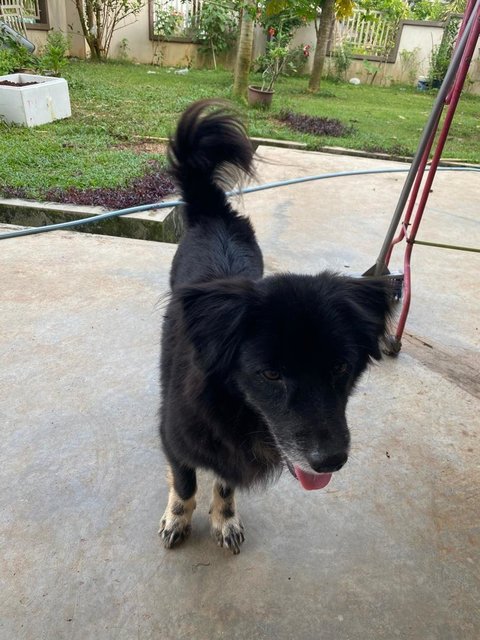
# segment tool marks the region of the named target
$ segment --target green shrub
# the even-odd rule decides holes
[[[1,34],[0,47],[0,75],[4,75],[9,74],[21,69],[31,69],[41,73],[48,73],[52,75],[58,76],[63,68],[69,63],[66,57],[69,46],[68,39],[60,32],[52,31],[48,34],[46,44],[40,56],[34,56],[27,49],[10,38],[5,34]]]
[[[201,49],[203,53],[211,53],[215,69],[217,68],[216,55],[226,51],[234,46],[238,24],[238,16],[233,6],[204,2],[199,17],[198,21],[194,27],[193,35],[202,45]]]
[[[335,72],[335,78],[338,79],[346,80],[346,75],[348,70],[351,65],[353,58],[353,49],[349,42],[343,42],[335,48],[332,55],[333,61],[333,65]]]
[[[454,46],[458,32],[461,18],[454,17],[450,17],[445,27],[441,43],[433,48],[430,59],[430,67],[428,77],[430,87],[437,88],[441,85],[446,74],[453,54]]]
[[[69,47],[69,43],[68,38],[63,35],[60,31],[51,31],[47,37],[47,42],[42,51],[42,54],[38,63],[38,69],[43,72],[56,76],[60,75],[61,70],[69,63],[66,57]]]
[[[0,75],[6,75],[12,73],[16,65],[16,59],[15,55],[13,51],[9,49],[0,49]]]
[[[11,38],[7,33],[0,31],[0,75],[4,75],[9,74],[19,69],[32,68],[35,66],[35,57],[23,46]]]

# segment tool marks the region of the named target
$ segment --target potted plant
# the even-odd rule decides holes
[[[249,85],[248,90],[248,100],[250,105],[255,106],[270,107],[274,92],[274,86],[279,76],[285,71],[290,59],[292,55],[288,45],[290,38],[284,35],[280,32],[276,32],[272,27],[269,31],[270,40],[267,43],[266,54],[257,59],[257,65],[262,71],[262,86]]]
[[[32,56],[28,50],[16,41],[6,42],[6,47],[0,49],[0,119],[10,123],[33,127],[60,119],[70,117],[71,113],[68,85],[65,79],[56,77],[67,62],[65,56],[68,44],[65,38],[60,34],[52,32],[48,37],[46,46],[43,55],[39,58]],[[37,70],[36,74],[21,72],[26,63]],[[41,76],[37,71],[44,72]]]

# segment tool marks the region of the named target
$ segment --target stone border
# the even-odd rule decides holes
[[[36,227],[89,217],[108,211],[101,207],[91,207],[54,203],[43,203],[19,199],[0,199],[0,222],[25,227]],[[169,241],[164,235],[164,223],[174,208],[165,208],[124,215],[73,228],[72,230],[80,232],[156,241]]]

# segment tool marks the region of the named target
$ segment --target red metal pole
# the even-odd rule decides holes
[[[478,38],[480,34],[480,3],[476,17],[467,41],[465,49],[449,98],[449,104],[447,112],[438,140],[414,219],[410,233],[407,237],[407,245],[404,256],[404,299],[401,313],[397,327],[395,339],[400,344],[409,310],[411,297],[411,257],[413,246],[423,215],[430,191],[456,109]],[[422,176],[419,172],[416,178],[415,185],[420,184]],[[474,0],[470,0],[468,7],[471,15]],[[463,24],[467,22],[469,16],[466,12]],[[402,235],[406,236],[406,227],[404,226]],[[409,210],[413,207],[410,201]]]

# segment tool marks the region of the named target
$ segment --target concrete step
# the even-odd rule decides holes
[[[74,230],[79,232],[163,242],[174,241],[175,233],[174,221],[168,220],[174,209],[170,207],[125,215],[75,227]],[[106,209],[96,206],[82,206],[54,203],[44,203],[21,199],[0,199],[0,222],[20,226],[35,227],[81,219],[105,213]],[[174,200],[177,196],[171,196],[169,200]]]

